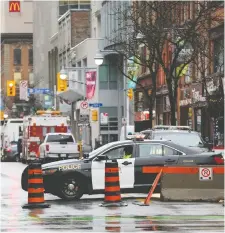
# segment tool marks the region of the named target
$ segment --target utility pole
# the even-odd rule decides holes
[[[124,140],[126,140],[127,134],[127,125],[128,121],[127,117],[130,116],[126,113],[128,112],[127,109],[128,108],[129,110],[129,101],[127,104],[127,99],[128,99],[126,94],[127,90],[127,81],[126,83],[127,78],[125,74],[124,77]],[[126,74],[127,72],[127,62],[125,58],[124,57],[123,73]]]
[[[57,110],[57,98],[56,100],[57,92],[56,85],[54,85],[54,92],[53,90],[54,96],[54,109]]]

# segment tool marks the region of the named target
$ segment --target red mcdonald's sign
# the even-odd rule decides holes
[[[9,12],[20,12],[20,1],[9,1]]]

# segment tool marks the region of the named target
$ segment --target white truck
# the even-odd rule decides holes
[[[56,160],[76,158],[78,159],[80,155],[78,143],[77,144],[74,138],[74,137],[71,133],[47,133],[45,137],[39,148],[40,158],[41,159],[45,162],[53,160],[53,161]]]
[[[12,142],[17,142],[19,138],[19,137],[22,133],[23,121],[23,119],[19,118],[14,118],[12,119],[8,119],[1,128],[1,145],[4,150],[6,148],[11,145],[9,144]]]

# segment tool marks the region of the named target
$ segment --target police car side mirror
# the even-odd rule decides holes
[[[97,161],[107,160],[107,156],[103,154],[104,155],[98,155],[97,157]]]

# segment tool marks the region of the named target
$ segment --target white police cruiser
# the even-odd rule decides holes
[[[105,181],[105,161],[118,161],[121,191],[125,193],[131,192],[134,193],[138,193],[147,192],[151,186],[157,174],[155,173],[147,174],[142,172],[142,168],[145,166],[163,166],[170,165],[174,166],[183,164],[187,165],[204,164],[223,164],[222,156],[212,152],[208,152],[203,154],[193,149],[181,146],[170,141],[166,140],[130,140],[114,142],[105,145],[91,152],[88,158],[80,160],[73,159],[65,160],[44,164],[42,167],[44,178],[44,182],[45,192],[50,193],[64,199],[68,200],[79,199],[84,194],[91,194],[104,193]],[[21,180],[23,190],[27,191],[28,185],[28,166],[23,172]],[[127,149],[131,152],[130,156],[124,156]],[[159,184],[155,191],[158,192]]]

